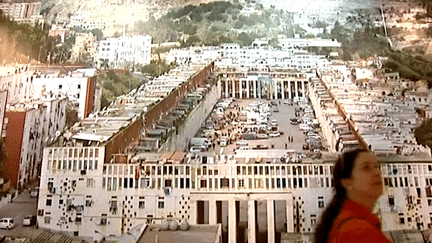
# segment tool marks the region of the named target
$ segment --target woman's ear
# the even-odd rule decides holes
[[[352,182],[351,178],[343,178],[342,180],[341,178],[341,183],[344,188],[348,191],[352,186]]]

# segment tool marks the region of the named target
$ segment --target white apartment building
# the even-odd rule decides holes
[[[11,18],[15,21],[22,23],[27,23],[33,25],[38,22],[44,22],[43,17],[40,13],[41,9],[41,4],[40,0],[35,2],[0,2],[0,9],[3,15],[7,16]]]
[[[98,102],[101,92],[97,85],[97,80],[95,74],[95,69],[86,69],[74,71],[67,75],[34,73],[34,71],[28,71],[27,68],[19,68],[5,75],[0,77],[0,88],[3,90],[8,90],[8,96],[7,100],[8,104],[12,104],[19,103],[23,101],[30,101],[34,99],[47,98],[53,98],[59,96],[65,95],[71,100],[77,103],[78,109],[78,114],[80,118],[84,117],[98,109]]]
[[[285,38],[283,39],[279,39],[279,44],[283,49],[296,48],[294,47],[304,48],[308,47],[327,48],[333,48],[337,49],[341,47],[341,43],[337,42],[337,40],[325,39],[310,39],[290,38]]]
[[[32,77],[33,71],[29,71],[26,67],[22,68],[7,68],[7,72],[0,76],[0,90],[8,90],[8,95],[7,102],[10,104],[17,103],[29,98],[32,97],[32,91],[30,87],[33,79]]]
[[[99,44],[98,51],[97,60],[101,66],[101,60],[105,60],[110,67],[127,67],[128,65],[137,64],[145,65],[150,63],[151,53],[151,37],[147,35],[145,36],[134,35],[132,36],[123,36],[116,38],[108,38],[105,40],[101,40]]]
[[[76,33],[76,37],[74,46],[72,48],[72,54],[71,59],[75,60],[79,59],[80,55],[89,54],[90,57],[94,58],[97,52],[97,37],[95,36],[91,33]]]
[[[163,219],[170,218],[179,222],[187,221],[192,224],[213,224],[222,223],[223,215],[227,214],[228,242],[236,242],[238,215],[247,215],[248,238],[249,242],[256,242],[257,203],[265,205],[267,222],[268,242],[275,242],[275,222],[287,222],[284,231],[291,233],[313,233],[322,212],[332,198],[332,161],[304,161],[299,164],[282,163],[279,157],[261,157],[260,162],[256,161],[257,155],[244,153],[233,157],[206,156],[193,160],[182,152],[172,152],[168,155],[142,154],[131,160],[122,155],[108,163],[103,163],[103,147],[50,147],[45,150],[39,201],[38,216],[39,227],[61,231],[80,236],[97,237],[95,230],[104,234],[119,235],[140,224],[160,223]],[[429,215],[432,199],[430,188],[432,177],[432,160],[423,158],[407,161],[406,157],[387,161],[383,160],[381,167],[386,192],[380,199],[375,210],[381,219],[384,231],[431,227],[432,219]],[[222,213],[222,204],[228,205],[228,212]],[[289,156],[285,151],[279,151],[279,156]],[[247,210],[239,209],[242,204]]]
[[[42,162],[42,155],[44,146],[55,139],[62,132],[65,125],[66,114],[67,98],[47,99],[25,103],[21,103],[13,105],[8,105],[6,111],[6,123],[5,121],[6,133],[5,146],[8,152],[3,167],[7,178],[11,181],[13,186],[22,186],[38,178]]]
[[[226,68],[230,67],[241,68],[247,68],[251,69],[255,68],[262,69],[273,67],[308,69],[325,68],[329,66],[330,62],[324,55],[318,55],[309,53],[305,50],[295,49],[295,44],[281,50],[274,49],[268,45],[268,40],[255,40],[250,47],[240,47],[240,44],[230,43],[224,44],[219,47],[197,47],[182,49],[171,49],[166,61],[171,62],[175,62],[182,65],[190,63],[204,63],[214,59],[217,67]]]
[[[186,65],[190,63],[206,63],[215,60],[220,59],[222,54],[222,50],[218,47],[188,47],[190,48],[176,49],[171,49],[166,59],[168,63],[176,63],[182,65]]]
[[[91,17],[90,13],[86,12],[81,12],[81,13],[73,15],[70,17],[70,21],[68,25],[69,28],[77,27],[81,27],[82,29],[89,30],[97,29],[104,30],[105,28],[105,22],[100,19],[95,18],[91,18]]]
[[[5,120],[5,115],[7,100],[7,90],[3,90],[5,91],[0,91],[0,130],[1,135],[0,138],[2,139],[2,143],[3,142],[6,135],[5,126],[4,128]]]

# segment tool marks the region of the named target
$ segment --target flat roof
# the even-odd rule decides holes
[[[190,242],[199,243],[213,243],[217,241],[218,234],[220,230],[221,225],[191,225],[187,231],[175,230],[177,231],[160,231],[161,225],[149,224],[143,233],[138,242],[141,243],[167,242],[184,243],[192,243]],[[157,236],[157,241],[155,240]]]

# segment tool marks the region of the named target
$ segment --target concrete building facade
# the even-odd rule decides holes
[[[27,23],[33,25],[38,22],[43,22],[43,16],[40,14],[41,10],[41,1],[31,1],[27,2],[0,2],[0,9],[3,15],[7,16],[11,18],[15,21],[22,23]]]
[[[67,98],[60,99],[52,99],[36,102],[29,104],[17,104],[13,106],[8,106],[5,115],[7,119],[5,144],[6,152],[6,158],[2,168],[5,173],[6,177],[14,187],[21,187],[29,183],[38,178],[42,162],[42,155],[44,146],[59,136],[65,125]]]
[[[135,36],[123,36],[116,38],[108,38],[99,42],[98,53],[97,59],[100,65],[102,65],[100,60],[104,60],[110,67],[125,67],[128,65],[138,64],[145,65],[150,63],[151,53],[151,37],[147,35],[145,36],[133,35]]]
[[[52,98],[66,96],[72,101],[77,103],[78,115],[81,119],[85,117],[99,109],[97,100],[98,101],[101,95],[94,69],[77,70],[66,75],[55,73],[49,74],[41,73],[37,73],[27,70],[27,68],[18,68],[12,73],[0,77],[0,87],[4,90],[8,90],[8,95],[7,100],[8,104],[13,104],[20,103],[23,101],[31,102],[32,100]]]
[[[223,73],[223,77],[221,81],[222,91],[222,97],[245,98],[252,98],[287,99],[298,99],[299,97],[306,98],[308,93],[308,79],[306,73],[292,69],[260,69],[256,68],[252,70],[245,70],[232,68],[230,69],[218,69],[218,72]]]

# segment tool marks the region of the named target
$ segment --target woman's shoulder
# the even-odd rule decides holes
[[[391,242],[387,238],[383,233],[380,228],[379,228],[371,222],[366,219],[360,218],[351,218],[346,220],[339,228],[336,233],[338,240],[337,242],[357,242],[361,243],[378,242]]]

